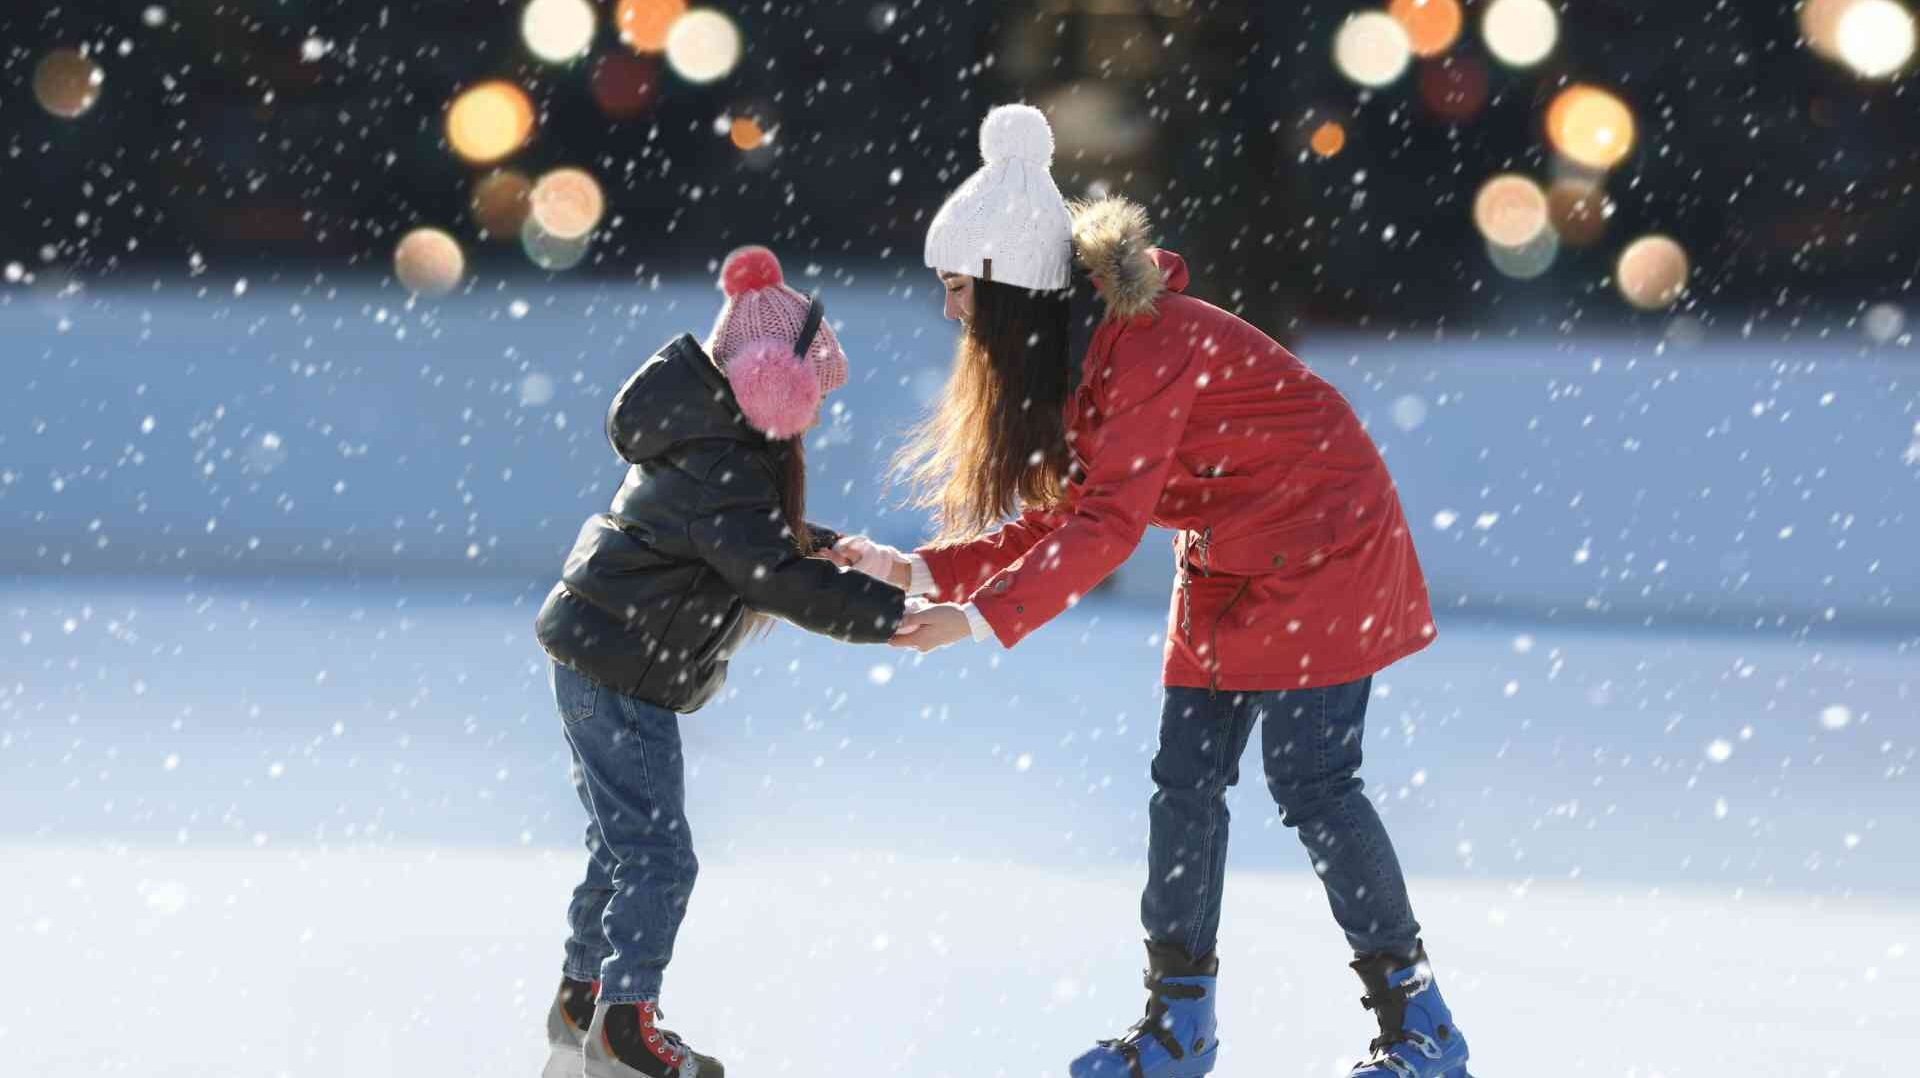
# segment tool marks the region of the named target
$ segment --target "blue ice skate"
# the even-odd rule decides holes
[[[1218,962],[1212,955],[1197,962],[1176,946],[1147,941],[1149,963],[1144,982],[1150,994],[1145,1015],[1119,1038],[1103,1040],[1070,1064],[1070,1078],[1197,1078],[1213,1070],[1217,1057],[1215,990]]]
[[[1389,955],[1377,955],[1351,963],[1367,989],[1361,1003],[1376,1014],[1382,1032],[1369,1045],[1370,1056],[1354,1067],[1349,1078],[1469,1078],[1466,1067],[1469,1055],[1466,1039],[1454,1023],[1422,946],[1413,962],[1407,965]]]

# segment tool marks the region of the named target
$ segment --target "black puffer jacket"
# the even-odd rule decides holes
[[[804,629],[863,644],[888,640],[903,615],[904,594],[894,587],[797,552],[779,514],[783,448],[747,425],[723,376],[691,336],[683,334],[645,363],[621,388],[608,411],[607,432],[618,454],[632,465],[609,511],[588,519],[536,620],[537,638],[551,657],[609,688],[682,713],[697,710],[721,688],[730,656],[746,633],[749,610],[775,615]],[[831,541],[831,534],[815,528],[816,537]]]

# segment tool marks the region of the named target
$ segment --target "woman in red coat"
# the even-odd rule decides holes
[[[907,555],[859,537],[840,544],[843,561],[940,602],[908,616],[895,643],[925,651],[970,638],[1011,647],[1087,594],[1130,556],[1150,523],[1179,531],[1164,660],[1165,700],[1150,808],[1149,876],[1142,901],[1151,994],[1145,1019],[1073,1061],[1073,1077],[1185,1078],[1211,1071],[1216,1058],[1213,1011],[1228,814],[1224,796],[1256,724],[1268,788],[1322,880],[1381,1029],[1355,1076],[1464,1078],[1467,1050],[1432,976],[1393,847],[1357,775],[1372,675],[1435,638],[1426,588],[1390,473],[1346,400],[1286,349],[1232,314],[1184,294],[1190,276],[1180,256],[1150,246],[1150,222],[1141,207],[1115,197],[1067,210],[1047,172],[1052,136],[1038,110],[1009,105],[992,111],[981,133],[986,165],[953,196],[930,226],[926,254],[964,331],[946,395],[903,454],[903,466],[942,521],[940,541]],[[1098,298],[1090,317],[1076,317],[1069,254]],[[1089,337],[1073,372],[1073,338]]]

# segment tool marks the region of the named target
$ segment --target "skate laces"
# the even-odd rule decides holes
[[[678,1067],[690,1053],[690,1049],[674,1031],[658,1028],[657,1021],[664,1018],[664,1012],[658,1009],[657,1004],[643,1003],[638,1005],[643,1016],[642,1031],[649,1051],[663,1062],[672,1067]]]

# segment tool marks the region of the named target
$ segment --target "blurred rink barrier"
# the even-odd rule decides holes
[[[569,285],[499,283],[429,303],[370,286],[252,287],[203,279],[137,291],[17,290],[0,295],[0,329],[9,343],[10,389],[0,401],[0,566],[17,577],[138,575],[153,578],[328,575],[377,580],[485,575],[545,589],[585,516],[605,506],[623,472],[601,429],[609,395],[656,347],[683,330],[704,337],[721,298],[707,281]],[[1622,623],[1904,629],[1920,624],[1920,356],[1908,334],[1878,341],[1856,330],[1753,331],[1681,317],[1625,331],[1528,338],[1487,334],[1310,335],[1297,350],[1352,400],[1393,468],[1439,610]],[[923,273],[889,270],[795,282],[818,287],[854,366],[810,439],[812,517],[906,545],[923,535],[925,519],[885,485],[885,463],[907,425],[939,390],[955,338]],[[1151,534],[1110,591],[1163,603],[1172,569],[1165,534]]]

